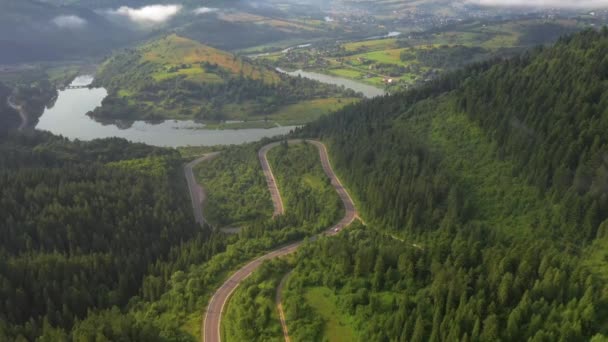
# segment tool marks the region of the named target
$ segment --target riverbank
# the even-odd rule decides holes
[[[278,67],[274,69],[281,73],[296,77],[302,77],[318,81],[322,83],[331,84],[344,87],[345,88],[350,89],[356,92],[361,93],[367,98],[371,98],[385,95],[386,93],[383,89],[347,78],[326,74],[299,69],[294,71],[287,71]]]

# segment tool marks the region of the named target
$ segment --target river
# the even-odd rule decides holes
[[[280,68],[276,68],[277,71],[295,77],[299,76],[310,79],[316,80],[323,83],[333,84],[339,86],[343,86],[346,88],[351,89],[357,92],[363,93],[365,97],[370,98],[387,94],[383,89],[345,78],[313,72],[298,70],[289,72]]]
[[[240,129],[236,130],[228,129],[221,130],[211,129],[205,129],[205,125],[191,121],[183,120],[168,120],[153,124],[145,121],[138,121],[126,123],[116,122],[112,124],[102,124],[90,118],[86,113],[101,105],[102,100],[107,96],[107,91],[102,88],[61,89],[55,103],[51,108],[47,108],[37,124],[36,129],[48,131],[68,138],[88,141],[99,138],[120,137],[135,142],[139,142],[157,146],[175,147],[180,146],[221,145],[238,144],[257,141],[265,137],[270,137],[289,133],[296,126],[286,126],[267,129]],[[94,78],[90,76],[82,76],[75,79],[71,86],[84,86],[90,84]]]

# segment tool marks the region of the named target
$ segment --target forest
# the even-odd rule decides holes
[[[208,299],[229,273],[246,261],[274,247],[304,238],[324,228],[327,221],[340,214],[339,205],[318,162],[318,151],[312,146],[277,147],[270,159],[282,187],[298,189],[295,193],[285,190],[291,211],[277,220],[255,215],[241,222],[239,234],[228,235],[201,228],[194,223],[181,166],[185,160],[174,150],[129,143],[121,139],[108,139],[74,143],[47,133],[12,133],[4,137],[0,146],[0,179],[4,190],[0,199],[1,206],[0,291],[1,298],[0,340],[15,341],[193,341],[197,339],[203,310]],[[255,163],[243,163],[244,180],[261,178],[262,171],[255,153],[266,141],[250,145],[226,148],[209,167],[199,169],[203,185],[222,183],[225,175],[218,171],[229,165],[239,165],[245,153],[254,156]],[[241,193],[238,188],[223,191]]]
[[[297,254],[296,266],[287,284],[285,305],[295,340],[302,341],[326,336],[331,323],[311,324],[317,315],[302,298],[320,286],[335,294],[335,305],[345,320],[353,322],[355,336],[364,341],[426,341],[449,340],[488,341],[502,340],[579,341],[607,335],[608,291],[606,284],[607,257],[605,251],[608,205],[606,147],[606,59],[608,30],[588,31],[559,40],[553,48],[538,48],[517,58],[481,63],[448,75],[420,88],[351,106],[301,129],[299,136],[318,136],[328,142],[335,167],[354,196],[367,226],[353,229],[335,238],[309,244]]]
[[[181,170],[181,156],[175,151],[128,143],[120,139],[105,139],[87,143],[73,142],[45,133],[10,134],[2,139],[0,146],[0,178],[2,193],[0,200],[0,298],[0,340],[33,340],[49,327],[69,330],[88,315],[91,310],[125,306],[131,298],[139,293],[143,277],[156,262],[167,258],[172,250],[187,240],[209,235],[194,223]]]
[[[404,50],[400,55],[400,59],[404,62],[418,60],[424,65],[431,68],[448,69],[458,69],[478,60],[486,59],[490,56],[490,52],[481,47],[469,47],[461,45],[452,46],[442,45],[438,47],[431,47],[427,49],[420,49]]]
[[[196,168],[197,181],[204,186],[208,200],[204,203],[204,216],[210,225],[218,228],[233,227],[246,223],[270,218],[273,212],[271,199],[267,187],[265,178],[258,168],[259,162],[257,155],[257,144],[251,145],[237,146],[222,151],[222,155],[207,162],[200,164]]]
[[[286,212],[314,225],[314,232],[320,232],[339,220],[344,213],[342,204],[321,166],[318,150],[315,146],[307,143],[289,145],[285,142],[268,152],[268,159],[277,179],[278,185]]]
[[[558,40],[554,47],[536,49],[515,58],[474,64],[411,90],[351,105],[296,131],[292,138],[318,137],[327,144],[333,166],[354,199],[363,220],[333,237],[306,240],[294,258],[264,265],[233,295],[222,330],[232,340],[274,340],[281,335],[273,305],[276,285],[287,275],[282,301],[293,341],[322,340],[340,331],[352,340],[371,341],[556,341],[604,341],[608,335],[608,180],[607,139],[608,34],[606,30],[588,31]],[[286,243],[302,240],[327,227],[341,215],[341,206],[322,171],[316,149],[306,144],[278,146],[268,154],[286,205],[286,214],[272,220],[256,151],[271,140],[224,149],[218,158],[196,170],[202,185],[214,189],[213,199],[227,201],[207,208],[215,225],[239,225],[237,235],[220,234],[194,223],[181,166],[186,160],[175,150],[130,143],[120,139],[75,142],[36,131],[28,134],[5,133],[0,138],[0,299],[0,341],[196,341],[204,308],[210,297],[228,275],[249,260]],[[243,193],[251,202],[243,206],[235,200]],[[222,222],[223,215],[235,216]]]

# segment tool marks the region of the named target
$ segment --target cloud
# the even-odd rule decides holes
[[[468,0],[468,2],[484,6],[502,6],[525,7],[540,7],[563,8],[603,8],[608,7],[608,0],[583,0],[579,1],[567,0]]]
[[[83,27],[87,24],[86,20],[80,17],[73,15],[61,15],[63,16],[58,16],[52,19],[52,23],[61,28],[72,29],[78,29]]]
[[[201,15],[218,11],[218,8],[200,7],[193,11],[193,13],[197,15]]]
[[[158,24],[166,22],[181,11],[182,7],[181,5],[163,5],[157,4],[142,7],[140,8],[132,8],[127,6],[123,6],[115,10],[109,10],[108,13],[114,15],[119,15],[127,18],[134,22],[142,24]]]

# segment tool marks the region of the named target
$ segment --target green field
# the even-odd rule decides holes
[[[362,71],[357,70],[350,68],[342,68],[340,69],[327,69],[330,73],[335,75],[338,76],[353,79],[361,79],[366,74]]]
[[[325,321],[324,334],[324,338],[331,342],[349,342],[356,341],[357,337],[353,319],[341,313],[337,306],[337,299],[332,290],[326,287],[313,287],[306,290],[304,296],[308,304],[314,309],[315,313],[322,317]]]
[[[268,115],[268,119],[276,122],[282,125],[286,125],[301,124],[317,118],[323,115],[326,115],[338,110],[347,105],[358,102],[359,98],[327,98],[323,99],[316,99],[304,101],[296,104],[289,105],[282,107],[272,114]]]
[[[264,115],[253,112],[251,107],[255,108],[255,104],[250,102],[239,104],[233,104],[225,106],[223,110],[233,113],[232,119],[240,121],[238,122],[208,122],[205,126],[206,129],[238,129],[261,128],[270,128],[280,126],[297,125],[301,125],[338,110],[347,105],[358,102],[361,99],[345,97],[347,98],[327,98],[306,100],[293,104],[283,106],[274,111]]]
[[[374,51],[362,54],[350,56],[348,60],[355,60],[360,58],[364,58],[370,60],[381,63],[393,64],[398,65],[407,66],[409,63],[402,62],[400,58],[400,53],[405,49],[390,49],[388,50],[382,50]]]
[[[346,51],[352,52],[356,51],[367,50],[380,50],[393,49],[397,47],[397,39],[379,39],[375,40],[367,40],[347,43],[342,45]]]

